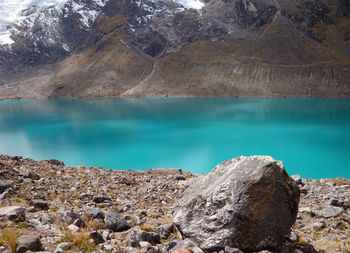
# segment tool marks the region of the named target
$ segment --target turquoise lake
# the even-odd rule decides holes
[[[19,155],[38,160],[52,158],[61,160],[70,165],[80,165],[102,167],[113,169],[132,169],[136,170],[163,167],[179,168],[194,173],[209,172],[215,165],[225,160],[242,155],[269,155],[283,162],[289,174],[299,174],[305,177],[315,178],[328,177],[350,177],[350,99],[272,98],[136,98],[134,99],[56,99],[30,101],[0,102],[0,154]]]

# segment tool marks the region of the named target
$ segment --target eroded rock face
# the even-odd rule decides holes
[[[174,206],[174,222],[178,227],[185,238],[189,238],[199,245],[200,249],[211,251],[221,250],[226,246],[235,247],[244,250],[256,250],[276,247],[281,243],[285,235],[289,233],[291,227],[295,221],[298,210],[300,192],[298,188],[288,175],[281,162],[275,160],[271,157],[265,156],[253,156],[251,157],[240,157],[226,161],[216,166],[210,173],[194,182],[184,193]]]

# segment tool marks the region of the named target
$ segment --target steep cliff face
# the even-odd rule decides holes
[[[308,1],[274,0],[232,0],[186,1],[182,6],[181,1],[161,0],[67,0],[64,5],[47,7],[33,6],[23,11],[21,22],[8,28],[12,44],[2,45],[0,49],[0,99],[60,97],[150,96],[154,95],[191,96],[317,96],[346,97],[350,96],[350,3],[344,0],[312,0]]]

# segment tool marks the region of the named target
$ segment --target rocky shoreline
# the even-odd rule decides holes
[[[167,168],[142,171],[126,171],[108,170],[100,168],[72,167],[56,160],[35,161],[30,159],[0,155],[0,252],[27,252],[27,250],[53,252],[204,252],[194,242],[182,237],[182,233],[173,224],[173,205],[196,180],[204,176]],[[301,193],[297,218],[288,237],[276,251],[285,253],[332,252],[350,252],[350,180],[342,178],[313,180],[292,176]],[[222,252],[241,252],[240,250],[226,247]]]

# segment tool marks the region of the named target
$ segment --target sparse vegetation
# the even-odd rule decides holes
[[[152,224],[144,223],[142,225],[141,223],[140,229],[145,231],[152,232],[153,232],[154,228]]]
[[[11,227],[7,228],[6,228],[1,231],[0,241],[0,245],[2,245],[6,243],[11,247],[12,251],[12,253],[15,253],[16,251],[16,240],[19,236],[20,234],[18,230],[18,229]]]
[[[16,223],[16,224],[19,229],[27,227],[28,225],[27,221],[22,221],[24,222],[20,222]]]

